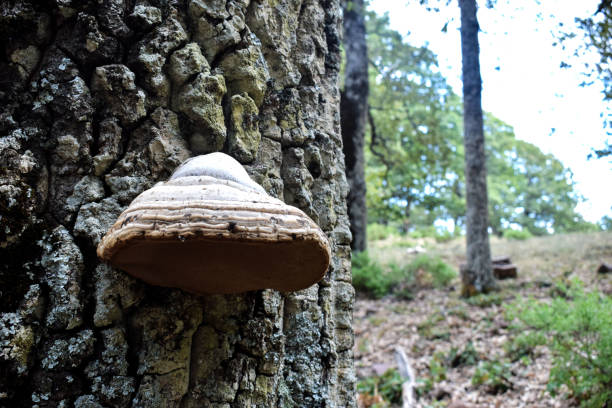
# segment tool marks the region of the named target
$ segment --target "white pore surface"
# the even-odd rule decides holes
[[[260,193],[266,194],[264,189],[250,178],[246,171],[240,163],[230,156],[220,152],[210,153],[211,154],[197,156],[189,159],[182,163],[174,172],[170,178],[170,180],[188,176],[208,176],[223,180],[227,180],[232,181],[250,188]]]

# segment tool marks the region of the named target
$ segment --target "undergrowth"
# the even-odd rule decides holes
[[[511,365],[508,361],[491,360],[481,362],[477,367],[472,378],[472,384],[478,386],[485,386],[491,394],[500,394],[512,388],[512,380]]]
[[[389,225],[377,224],[373,223],[367,225],[367,236],[368,240],[373,241],[377,241],[385,239],[391,236],[400,236],[399,231],[396,227]]]
[[[353,253],[352,267],[353,281],[354,288],[359,291],[375,298],[380,298],[389,294],[402,298],[411,298],[414,290],[420,287],[443,287],[447,285],[457,276],[457,272],[438,257],[425,254],[419,255],[408,264],[403,267],[393,263],[384,266],[371,258],[367,251]]]
[[[508,229],[503,231],[503,236],[505,239],[512,240],[525,240],[533,237],[533,236],[528,229],[518,230]]]
[[[381,375],[369,377],[362,380],[357,383],[357,393],[364,394],[372,396],[379,395],[381,396],[385,403],[398,404],[402,404],[402,384],[405,381],[397,369],[391,368]]]
[[[410,272],[418,278],[420,285],[426,285],[430,284],[436,287],[443,287],[449,284],[457,275],[456,271],[438,257],[425,254],[423,254],[416,257],[407,267]]]
[[[553,365],[551,369],[548,390],[554,396],[561,392],[565,386],[570,395],[581,407],[600,408],[612,400],[612,298],[597,292],[585,292],[581,284],[576,281],[564,291],[566,297],[554,297],[550,303],[532,300],[522,303],[515,303],[509,308],[508,317],[516,319],[519,323],[519,328],[532,337],[523,339],[529,345],[544,341],[537,333],[547,333],[547,345],[553,356]]]

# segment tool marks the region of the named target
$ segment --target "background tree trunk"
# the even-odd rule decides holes
[[[364,145],[366,118],[368,103],[368,64],[365,23],[364,17],[365,9],[363,0],[345,0],[343,9],[344,23],[344,45],[346,58],[344,88],[341,98],[341,125],[347,177],[349,185],[349,194],[347,199],[352,237],[352,249],[356,251],[362,251],[366,249],[367,243],[367,236],[366,232],[367,220]]]
[[[354,405],[353,336],[351,325],[354,292],[350,282],[350,234],[345,202],[347,192],[341,148],[337,80],[340,62],[339,7],[337,0],[223,1],[66,1],[58,2],[5,2],[0,8],[0,34],[3,40],[0,64],[0,406],[23,407],[345,407]],[[322,283],[293,294],[268,290],[237,295],[194,296],[178,290],[149,286],[99,262],[94,251],[102,235],[137,194],[166,178],[179,163],[192,155],[219,150],[231,153],[270,194],[304,210],[329,236],[334,255],[330,269]]]
[[[490,249],[488,231],[488,209],[486,169],[486,159],[484,146],[483,119],[481,103],[481,93],[482,83],[480,74],[478,34],[479,27],[476,15],[477,9],[476,0],[459,0],[461,12],[461,33],[464,116],[465,171],[466,187],[466,215],[467,265],[461,271],[463,285],[462,290],[463,295],[471,296],[476,293],[486,292],[496,287],[496,283],[492,273]]]

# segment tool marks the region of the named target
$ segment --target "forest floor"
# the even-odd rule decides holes
[[[358,293],[354,314],[355,346],[355,363],[358,381],[370,381],[397,366],[394,355],[395,346],[403,348],[416,375],[419,395],[418,404],[423,407],[569,407],[574,405],[563,395],[552,397],[547,390],[552,353],[544,346],[537,346],[530,358],[523,358],[513,362],[507,356],[508,346],[518,334],[506,317],[505,310],[512,303],[530,298],[544,300],[553,298],[557,284],[576,278],[584,282],[586,288],[595,289],[607,294],[612,294],[612,274],[597,274],[597,268],[603,262],[612,263],[612,233],[581,233],[536,237],[521,241],[491,238],[492,256],[509,256],[518,269],[518,279],[499,281],[501,291],[467,301],[459,296],[460,282],[458,277],[445,289],[421,288],[410,301],[387,297],[377,300],[369,299]],[[380,262],[408,263],[413,256],[400,236],[369,243],[370,256]],[[436,255],[455,268],[465,260],[465,247],[463,238],[444,243],[426,239],[418,242],[414,239],[409,243],[424,246],[428,254]],[[505,385],[495,390],[483,385],[473,385],[472,379],[481,362],[492,362],[489,366],[500,371]],[[369,407],[376,399],[361,398],[361,407]]]

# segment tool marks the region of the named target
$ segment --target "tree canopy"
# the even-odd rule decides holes
[[[597,61],[585,63],[583,67],[586,78],[582,85],[590,85],[598,81],[602,86],[604,101],[612,101],[612,0],[601,0],[598,6],[591,16],[583,18],[575,18],[575,22],[579,30],[566,31],[562,24],[559,36],[560,43],[564,44],[569,40],[582,36],[581,41],[577,41],[578,46],[574,51],[574,56],[580,56],[589,51],[595,51],[599,57]],[[588,158],[599,158],[612,156],[612,145],[610,139],[604,141],[603,145],[594,148]],[[612,116],[608,108],[606,112],[602,112],[603,123],[608,136],[612,136]],[[563,62],[562,67],[570,67],[571,63]]]
[[[367,17],[368,44],[370,63],[369,131],[367,137],[366,165],[367,199],[370,222],[402,224],[405,229],[431,225],[437,220],[444,220],[460,228],[465,226],[465,208],[462,129],[463,123],[461,99],[452,90],[438,70],[436,55],[425,47],[413,47],[397,32],[389,28],[388,17],[369,13]],[[494,233],[501,234],[506,228],[525,229],[534,234],[584,229],[590,227],[574,209],[582,198],[575,192],[571,171],[552,155],[546,154],[533,144],[517,139],[511,126],[487,112],[484,124],[488,173],[490,227]]]

